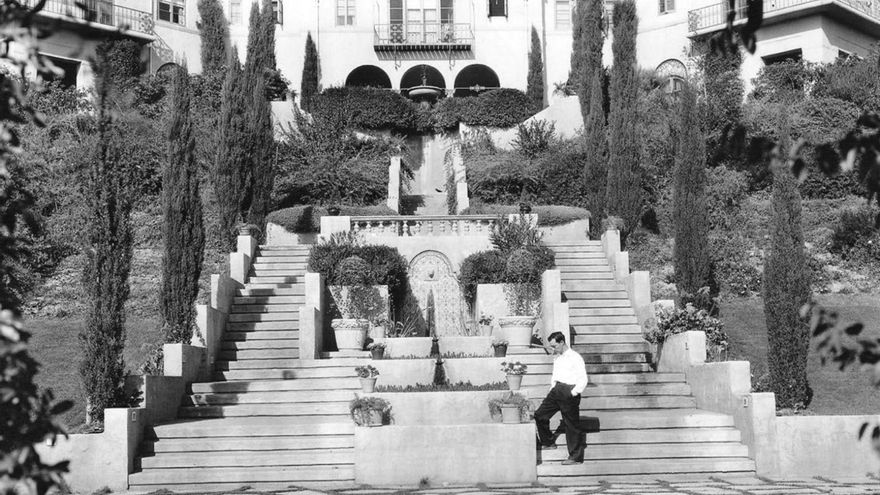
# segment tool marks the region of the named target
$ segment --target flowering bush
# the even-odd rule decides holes
[[[386,347],[386,343],[382,342],[374,342],[367,345],[367,350],[380,349],[385,349]]]
[[[516,362],[501,362],[501,371],[505,372],[505,374],[520,375],[526,374],[528,366],[518,361]]]
[[[501,398],[494,398],[489,400],[488,404],[490,412],[490,416],[497,421],[501,419],[501,408],[505,406],[515,406],[519,408],[522,421],[529,421],[529,414],[533,407],[530,401],[523,395],[512,392]]]
[[[355,372],[359,378],[373,378],[378,376],[379,372],[376,368],[371,365],[367,365],[363,366],[359,366],[355,367]]]
[[[656,344],[662,344],[669,336],[688,331],[703,331],[706,335],[708,357],[710,361],[719,361],[725,356],[729,345],[728,337],[723,330],[723,323],[709,314],[706,310],[699,309],[688,303],[684,309],[676,308],[671,309],[661,308],[657,316],[657,327],[649,331],[645,336],[646,341]]]

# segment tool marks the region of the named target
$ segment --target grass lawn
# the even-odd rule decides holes
[[[57,399],[69,399],[74,401],[74,407],[62,417],[63,422],[69,429],[83,424],[85,420],[85,402],[78,369],[82,356],[78,335],[83,330],[84,322],[82,318],[72,317],[70,318],[30,318],[25,320],[25,329],[32,334],[28,347],[31,354],[42,366],[35,379],[39,386],[52,389]],[[129,316],[126,326],[126,346],[124,356],[127,369],[134,370],[140,365],[143,359],[143,345],[161,342],[162,338],[159,320]]]
[[[814,393],[813,399],[805,414],[825,415],[832,414],[875,414],[880,412],[880,390],[874,389],[870,383],[871,370],[854,369],[842,372],[832,365],[822,366],[817,355],[811,350],[808,363],[808,378]],[[721,316],[730,339],[730,360],[750,360],[753,381],[767,370],[767,332],[763,309],[763,301],[759,298],[741,298],[724,302],[721,306]],[[828,309],[837,310],[843,320],[864,322],[867,332],[880,332],[880,295],[818,295],[817,300]]]

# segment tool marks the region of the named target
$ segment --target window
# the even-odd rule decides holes
[[[355,0],[336,0],[336,25],[342,26],[347,25],[354,25],[355,21]]]
[[[393,43],[425,43],[450,42],[454,41],[454,31],[453,0],[389,0],[390,37]]]
[[[675,10],[675,0],[659,0],[659,13],[664,14],[669,13]]]
[[[229,17],[230,24],[237,25],[242,24],[242,11],[241,0],[230,0]]]
[[[762,57],[762,59],[765,65],[769,65],[785,61],[799,61],[803,59],[801,49],[796,49],[791,51],[779,53]]]
[[[76,60],[55,57],[46,55],[47,58],[58,68],[62,70],[62,75],[47,76],[45,80],[59,83],[64,88],[76,88],[79,69],[81,63]]]
[[[555,0],[555,24],[557,29],[571,29],[572,9],[569,0]]]
[[[158,19],[164,21],[171,22],[177,24],[183,25],[185,24],[183,0],[159,0],[158,5]]]
[[[488,15],[490,17],[507,17],[507,0],[489,0]]]
[[[283,25],[283,5],[282,0],[272,0],[272,6],[275,23],[279,25]]]

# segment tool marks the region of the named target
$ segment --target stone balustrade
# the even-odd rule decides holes
[[[422,236],[488,236],[498,220],[498,216],[484,215],[466,216],[370,216],[350,217],[350,228],[352,232],[368,235],[407,237]]]

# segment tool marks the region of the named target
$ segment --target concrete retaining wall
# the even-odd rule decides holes
[[[583,219],[574,221],[562,225],[538,227],[543,234],[543,242],[548,243],[564,243],[585,242],[588,238],[590,219]]]
[[[880,470],[880,459],[870,443],[870,428],[860,442],[858,438],[859,427],[865,422],[869,422],[872,426],[878,421],[878,416],[782,416],[776,418],[776,450],[778,458],[778,474],[788,477],[800,477],[831,476],[835,477],[876,475]]]
[[[392,409],[393,425],[398,426],[443,425],[469,425],[494,423],[489,413],[488,400],[495,398],[501,398],[510,392],[504,390],[492,391],[425,392],[403,393],[376,393],[368,395],[384,398],[391,404]]]
[[[451,337],[439,337],[438,345],[442,354],[449,353],[478,356],[493,356],[494,352],[491,345],[493,340],[491,336],[484,337],[480,336],[473,336]],[[383,342],[387,345],[384,354],[386,358],[417,357],[429,357],[433,339],[429,337],[404,337],[402,338],[377,338],[376,342]]]
[[[515,425],[494,424],[454,425],[356,427],[355,432],[355,482],[364,484],[417,486],[424,477],[433,486],[444,483],[529,483],[536,480],[535,425],[530,423]]]
[[[377,386],[402,386],[432,383],[435,369],[435,361],[429,358],[421,359],[374,360],[369,363],[379,370],[380,374],[377,382]],[[474,385],[479,385],[497,382],[504,382],[506,378],[504,373],[500,369],[500,363],[507,358],[452,358],[443,360],[447,378],[451,383],[464,382],[470,382]]]

